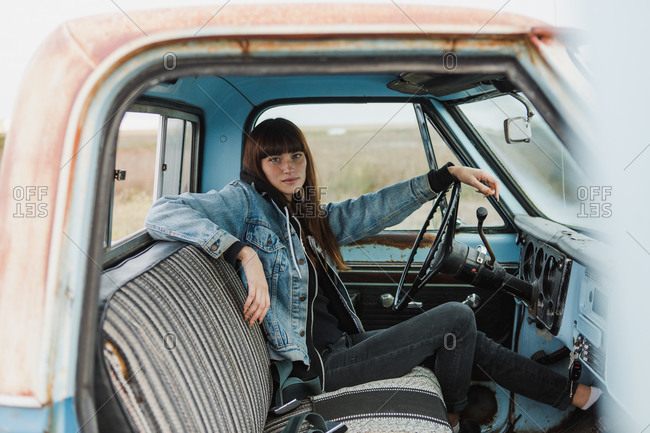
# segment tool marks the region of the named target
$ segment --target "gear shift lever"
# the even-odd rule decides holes
[[[479,207],[476,212],[476,214],[478,221],[478,225],[477,229],[482,241],[488,252],[490,256],[490,260],[486,261],[486,266],[491,269],[496,260],[496,258],[487,240],[483,231],[483,223],[486,218],[488,214],[487,209],[483,207]]]

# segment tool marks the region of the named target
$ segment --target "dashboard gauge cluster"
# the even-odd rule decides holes
[[[536,295],[536,300],[530,307],[530,311],[535,317],[542,324],[556,336],[559,330],[563,313],[572,261],[559,251],[545,242],[537,239],[525,233],[523,237],[520,261],[520,278],[532,284]]]

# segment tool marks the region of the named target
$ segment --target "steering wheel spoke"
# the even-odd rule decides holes
[[[416,293],[441,270],[445,260],[451,249],[455,236],[456,220],[461,188],[459,180],[453,183],[453,188],[434,241],[413,283],[407,289],[405,283],[406,277],[412,265],[415,256],[434,214],[444,201],[449,188],[438,195],[426,220],[415,241],[397,287],[393,308],[394,312],[403,310]]]

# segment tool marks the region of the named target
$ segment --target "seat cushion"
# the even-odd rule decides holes
[[[249,329],[242,316],[246,293],[241,281],[230,264],[221,259],[214,259],[192,246],[184,246],[150,266],[151,257],[157,255],[155,248],[136,257],[129,263],[104,274],[102,301],[104,305],[101,341],[103,360],[99,367],[104,368],[131,429],[139,431],[174,431],[262,432],[271,401],[272,383],[269,367],[270,363],[264,338],[258,326]],[[142,273],[129,278],[122,274],[129,269]],[[169,247],[168,243],[159,243],[158,249]],[[100,410],[100,429],[108,424],[102,423]]]
[[[377,433],[425,432],[436,433],[450,433],[451,429],[437,379],[431,371],[423,367],[416,367],[412,372],[399,378],[376,381],[315,396],[303,401],[300,407],[289,414],[279,417],[270,417],[264,429],[264,433],[280,433],[290,417],[299,413],[315,411],[328,420],[344,422],[350,433],[372,432]],[[307,431],[309,426],[305,424],[302,431]]]

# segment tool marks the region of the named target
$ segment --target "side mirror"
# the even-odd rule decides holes
[[[530,119],[525,117],[517,117],[513,118],[509,118],[504,120],[504,132],[506,143],[530,142],[532,137],[532,132],[530,126]]]
[[[530,126],[531,119],[535,113],[532,106],[529,101],[522,96],[515,92],[510,93],[511,96],[521,102],[526,108],[526,117],[520,117],[508,118],[504,120],[504,132],[506,143],[513,143],[524,142],[529,143],[532,139],[532,132]]]

